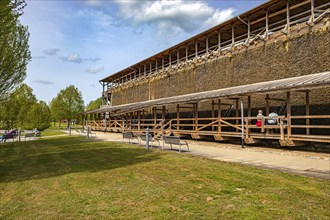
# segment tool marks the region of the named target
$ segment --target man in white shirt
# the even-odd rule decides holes
[[[270,125],[277,125],[278,123],[278,118],[275,118],[279,115],[274,111],[270,113],[269,116],[268,121],[267,119],[267,124]]]

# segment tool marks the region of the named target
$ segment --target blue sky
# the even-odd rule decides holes
[[[264,0],[250,1],[238,0],[224,1],[220,0],[206,1],[195,1],[179,0],[173,1],[159,0],[155,1],[129,0],[122,1],[94,0],[26,0],[27,4],[24,15],[20,19],[23,25],[28,25],[30,34],[30,48],[32,55],[32,60],[28,65],[26,83],[33,88],[37,98],[48,102],[62,89],[73,84],[82,92],[85,104],[101,95],[102,88],[98,81],[103,78],[119,71],[137,62],[191,37],[237,15],[238,15],[266,1]]]

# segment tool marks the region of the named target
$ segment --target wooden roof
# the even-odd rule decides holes
[[[272,93],[289,91],[306,90],[313,88],[316,88],[330,86],[330,71],[320,73],[289,78],[263,82],[239,86],[208,91],[188,94],[145,101],[121,105],[115,106],[111,106],[91,111],[85,112],[85,114],[111,112],[116,114],[140,110],[141,109],[157,106],[169,105],[172,104],[195,103],[200,101],[216,99],[222,98],[239,97],[255,94],[266,93]]]

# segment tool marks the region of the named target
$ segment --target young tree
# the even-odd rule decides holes
[[[84,104],[81,92],[74,86],[72,85],[60,91],[56,97],[51,101],[51,110],[53,117],[57,119],[57,120],[61,120],[66,119],[68,122],[68,126],[69,126],[72,120],[75,119],[79,120],[79,114],[84,111]]]
[[[2,121],[3,127],[3,128],[8,129],[19,126],[23,126],[25,122],[26,119],[27,121],[27,112],[30,110],[31,106],[37,102],[37,100],[33,92],[32,88],[28,86],[25,84],[21,84],[19,87],[15,88],[13,92],[8,95],[7,96],[6,100],[1,103],[0,108],[0,121]]]
[[[31,56],[28,43],[29,35],[28,28],[22,25],[18,19],[23,13],[23,10],[26,5],[25,0],[1,0],[0,3],[0,77],[0,102],[3,102],[3,97],[17,85],[23,81],[26,76],[26,69],[27,63],[31,60]]]
[[[46,103],[44,101],[40,101],[31,106],[30,110],[27,113],[27,121],[26,119],[24,128],[27,129],[31,129],[36,128],[39,130],[43,130],[47,129],[50,125],[50,123],[51,115],[50,110]]]

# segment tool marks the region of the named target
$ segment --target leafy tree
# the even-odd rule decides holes
[[[8,129],[19,126],[23,127],[25,122],[27,119],[27,113],[30,109],[37,101],[35,96],[31,87],[30,87],[25,84],[21,84],[21,85],[13,90],[13,92],[6,96],[6,100],[1,103],[0,108],[0,119],[3,128]]]
[[[48,128],[50,126],[51,114],[50,110],[46,103],[43,101],[39,101],[33,105],[27,113],[27,116],[24,124],[24,128],[27,129],[31,129],[36,128],[39,130],[44,130]]]
[[[51,101],[51,112],[54,118],[58,119],[56,120],[61,120],[66,119],[68,122],[68,126],[69,126],[72,120],[77,119],[77,121],[80,117],[79,118],[80,113],[84,111],[84,104],[81,92],[74,86],[72,85],[60,91],[56,97]]]
[[[86,111],[95,110],[95,109],[99,109],[102,104],[102,99],[101,97],[99,98],[95,99],[97,100],[90,101],[86,107]]]
[[[26,76],[26,69],[27,63],[31,60],[31,56],[28,43],[29,35],[28,28],[22,25],[18,19],[23,13],[23,10],[26,5],[25,0],[1,0],[0,3],[0,77],[0,102],[3,101],[3,97],[16,86],[23,81]]]

